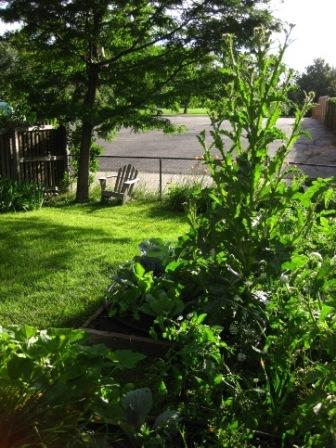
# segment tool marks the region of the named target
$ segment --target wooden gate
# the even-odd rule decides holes
[[[17,128],[4,132],[0,134],[0,176],[8,177],[17,180],[23,180],[35,182],[45,187],[46,190],[53,190],[58,188],[62,182],[68,166],[68,162],[66,146],[66,135],[65,130],[62,126],[56,129],[48,125],[39,127]]]

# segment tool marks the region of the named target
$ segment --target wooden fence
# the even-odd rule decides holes
[[[0,176],[8,177],[12,179],[19,180],[33,181],[43,186],[48,190],[53,190],[58,188],[62,182],[68,166],[68,162],[66,146],[66,136],[65,129],[61,127],[55,129],[51,126],[45,125],[40,127],[18,128],[13,129],[0,133]]]
[[[323,96],[319,98],[319,101],[317,105],[313,108],[312,113],[312,117],[318,120],[323,121],[325,120],[326,112],[327,112],[329,96]]]
[[[335,99],[327,96],[319,97],[319,103],[313,108],[312,113],[312,117],[318,120],[323,122],[325,126],[333,132],[336,133],[336,103]]]
[[[329,128],[332,132],[336,133],[336,103],[334,99],[330,99],[328,102],[328,106],[324,122],[327,128]]]

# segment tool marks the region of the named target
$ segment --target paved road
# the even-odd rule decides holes
[[[100,141],[105,149],[104,155],[123,156],[125,159],[110,159],[104,157],[100,159],[100,172],[113,171],[126,162],[131,161],[140,171],[151,173],[158,172],[158,161],[148,160],[129,160],[125,156],[182,157],[194,158],[202,155],[202,149],[197,139],[197,135],[204,129],[208,134],[210,130],[210,123],[207,116],[177,116],[170,119],[175,123],[187,127],[184,133],[172,135],[165,135],[160,131],[154,131],[138,134],[133,133],[125,129],[121,130],[116,138],[112,143]],[[303,119],[302,127],[311,132],[312,139],[303,138],[297,143],[289,155],[288,160],[293,162],[325,164],[336,164],[336,137],[324,128],[322,124],[310,118]],[[202,172],[204,168],[200,162],[184,161],[163,161],[163,172],[179,174],[190,174]],[[318,176],[327,176],[336,175],[336,168],[308,167],[303,167],[304,171],[313,177]],[[293,123],[293,118],[281,118],[278,123],[279,127],[289,133]],[[270,149],[272,153],[279,145],[275,142]]]

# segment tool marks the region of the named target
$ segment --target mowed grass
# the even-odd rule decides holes
[[[175,240],[187,227],[184,216],[163,210],[154,204],[131,203],[124,206],[110,206],[88,205],[84,206],[74,205],[55,208],[44,208],[35,212],[0,215],[0,325],[19,324],[28,324],[42,328],[53,326],[80,326],[102,301],[112,275],[117,266],[139,253],[138,245],[142,240],[154,237],[160,237],[166,240]]]
[[[183,108],[181,108],[177,111],[169,110],[171,109],[167,109],[163,108],[162,111],[164,115],[187,115],[185,116],[192,115],[207,115],[207,108],[188,108],[188,110],[187,114],[184,114]]]

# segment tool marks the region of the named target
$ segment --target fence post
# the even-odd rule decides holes
[[[13,161],[14,165],[13,173],[14,177],[17,181],[20,180],[20,170],[19,149],[18,132],[17,128],[13,128],[12,133],[11,139],[12,141]]]
[[[159,192],[160,200],[162,200],[162,160],[160,157],[159,162]]]

